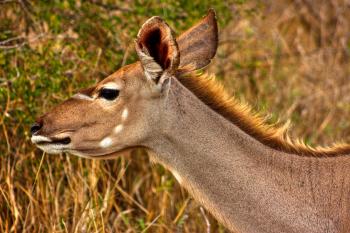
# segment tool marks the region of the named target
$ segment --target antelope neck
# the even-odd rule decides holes
[[[256,233],[265,232],[334,232],[340,224],[343,230],[349,230],[349,225],[341,222],[345,215],[349,218],[349,204],[346,197],[349,193],[349,176],[350,162],[348,156],[333,158],[319,158],[288,154],[266,146],[250,136],[204,104],[178,81],[173,78],[165,106],[160,106],[161,110],[160,130],[154,133],[144,145],[155,153],[154,159],[170,169],[179,181],[194,197],[226,226],[232,231]],[[335,199],[339,197],[340,203],[332,203]],[[342,183],[333,179],[343,179]],[[341,183],[334,187],[335,182]]]

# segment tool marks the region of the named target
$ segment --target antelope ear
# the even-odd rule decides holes
[[[191,71],[199,69],[204,67],[210,63],[211,59],[215,56],[218,45],[218,30],[216,16],[214,9],[210,9],[205,17],[195,25],[182,34],[177,40],[181,56],[180,64],[180,68],[187,68],[184,70]]]
[[[179,64],[180,56],[177,43],[171,29],[163,19],[159,17],[155,16],[146,21],[142,26],[139,32],[136,40],[135,47],[146,76],[148,80],[153,80],[157,84],[167,76],[173,74],[177,69]]]

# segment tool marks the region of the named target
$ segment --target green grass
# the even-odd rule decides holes
[[[350,141],[349,118],[350,114],[349,51],[349,29],[348,25],[350,10],[340,3],[336,7],[326,2],[312,2],[318,9],[327,9],[327,19],[323,22],[316,22],[305,16],[310,8],[298,5],[297,1],[284,0],[277,2],[241,0],[221,1],[112,1],[106,0],[72,1],[10,1],[0,2],[0,232],[207,232],[205,220],[198,206],[178,184],[169,172],[159,165],[152,165],[144,151],[135,151],[131,154],[109,161],[92,161],[65,154],[52,156],[44,154],[30,143],[29,127],[36,117],[46,112],[53,106],[69,97],[79,89],[98,82],[124,65],[136,61],[133,43],[139,28],[146,19],[155,15],[162,16],[175,30],[178,35],[200,19],[212,6],[216,11],[220,26],[220,45],[216,57],[209,68],[225,86],[229,92],[234,93],[238,98],[252,103],[255,109],[271,114],[270,122],[291,119],[293,125],[292,136],[302,136],[311,144],[321,143],[328,144],[336,139]],[[227,232],[208,214],[212,232]],[[323,31],[317,31],[318,23],[322,23]]]

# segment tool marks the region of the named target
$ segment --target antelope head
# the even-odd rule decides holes
[[[207,16],[176,39],[172,30],[160,17],[152,17],[142,25],[134,45],[140,61],[133,64],[123,67],[94,86],[80,91],[67,100],[55,107],[49,112],[38,118],[31,128],[32,135],[31,140],[36,146],[48,153],[55,153],[68,152],[79,156],[91,158],[98,157],[109,157],[123,151],[142,146],[144,141],[148,139],[161,130],[162,124],[162,113],[164,109],[164,101],[167,97],[173,79],[186,67],[186,71],[199,69],[207,65],[215,54],[217,46],[217,25],[214,11],[210,10]]]

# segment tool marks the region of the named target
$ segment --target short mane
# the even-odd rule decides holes
[[[249,105],[241,103],[227,93],[221,83],[217,82],[213,76],[209,76],[205,74],[200,75],[192,73],[183,75],[178,75],[177,79],[188,89],[210,108],[230,121],[248,134],[267,146],[288,153],[306,156],[314,156],[323,157],[338,156],[350,154],[350,145],[343,143],[337,143],[330,147],[324,147],[320,146],[314,147],[306,144],[300,139],[293,140],[287,135],[288,123],[283,127],[277,127],[274,125],[267,124],[265,119],[255,112],[252,109]]]

